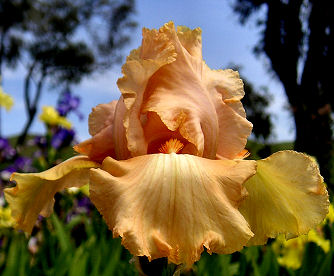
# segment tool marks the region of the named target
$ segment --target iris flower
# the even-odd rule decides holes
[[[64,117],[59,115],[58,111],[53,107],[51,106],[43,106],[42,111],[42,112],[39,117],[40,120],[49,125],[58,125],[63,127],[67,129],[70,129],[71,127],[71,123]]]
[[[305,253],[306,244],[309,242],[313,242],[318,246],[326,253],[328,253],[330,249],[330,240],[325,239],[322,229],[319,226],[318,229],[311,229],[307,235],[302,235],[296,238],[287,240],[282,236],[280,234],[272,244],[272,247],[277,256],[277,260],[280,265],[293,270],[299,269],[302,265],[303,258]]]
[[[101,214],[115,237],[121,236],[123,245],[135,256],[147,256],[149,260],[164,257],[176,264],[183,263],[190,266],[199,259],[204,246],[208,252],[228,254],[242,249],[244,245],[261,244],[281,233],[291,237],[306,233],[322,221],[328,211],[328,195],[317,165],[307,155],[291,151],[282,151],[262,160],[242,160],[247,154],[245,144],[253,126],[247,119],[241,100],[244,96],[243,83],[238,73],[232,70],[211,70],[202,59],[201,29],[176,28],[171,21],[158,30],[143,29],[142,45],[131,52],[122,68],[123,76],[117,83],[122,95],[119,100],[96,106],[89,117],[89,133],[93,137],[73,147],[80,154],[44,172],[29,174],[14,173],[11,179],[18,184],[5,192],[18,228],[31,232],[38,215],[48,216],[52,211],[54,193],[69,187],[89,184],[90,198]]]

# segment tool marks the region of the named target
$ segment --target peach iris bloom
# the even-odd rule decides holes
[[[165,257],[175,264],[185,263],[188,267],[199,259],[204,247],[210,252],[228,254],[242,249],[244,245],[261,244],[281,233],[291,237],[306,233],[323,220],[328,210],[328,195],[317,165],[307,155],[291,151],[282,151],[260,161],[244,160],[247,137],[251,134],[252,125],[246,118],[244,109],[240,101],[244,97],[243,83],[237,72],[230,70],[211,70],[202,59],[201,30],[178,27],[176,31],[171,21],[158,30],[143,29],[142,46],[131,52],[122,68],[123,77],[118,80],[118,86],[122,94],[119,100],[96,106],[89,117],[89,130],[92,138],[73,147],[80,155],[42,173],[26,174],[13,173],[12,178],[18,185],[5,191],[6,198],[10,205],[18,227],[30,233],[39,213],[45,217],[52,212],[54,194],[62,189],[74,186],[90,185],[90,198],[102,215],[115,237],[121,236],[123,245],[135,256],[146,256],[150,259]]]

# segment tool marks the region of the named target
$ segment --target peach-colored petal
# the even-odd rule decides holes
[[[204,82],[208,90],[212,91],[212,93],[216,92],[221,95],[222,99],[225,103],[232,102],[236,102],[241,100],[244,96],[243,82],[240,78],[239,73],[230,69],[222,70],[211,70],[205,63],[203,66],[204,75],[203,73],[204,78],[203,82]]]
[[[118,84],[124,98],[124,102],[128,111],[125,115],[124,125],[128,142],[128,148],[133,156],[145,154],[153,148],[148,144],[160,144],[171,138],[186,140],[184,151],[215,160],[216,154],[228,159],[233,159],[245,146],[247,138],[251,132],[252,126],[245,118],[245,113],[240,100],[244,96],[243,83],[240,79],[238,73],[231,70],[219,70],[215,71],[208,68],[202,59],[202,49],[201,32],[199,28],[192,30],[185,27],[178,27],[176,31],[174,25],[171,21],[157,31],[144,29],[142,46],[137,50],[131,53],[123,69],[124,77],[119,80]],[[156,113],[161,119],[150,121],[153,117],[151,113]],[[154,131],[153,123],[157,123],[156,127],[157,131]],[[160,65],[152,68],[152,63]],[[163,133],[157,130],[164,129]],[[163,128],[159,121],[165,125]],[[158,136],[157,141],[153,138]],[[150,133],[146,133],[147,129]]]
[[[123,244],[134,255],[141,256],[145,255],[150,259],[168,257],[170,261],[177,264],[182,263],[189,265],[199,259],[204,245],[209,252],[230,253],[241,249],[247,242],[252,235],[247,223],[238,210],[239,204],[247,194],[242,184],[247,179],[255,173],[256,162],[241,160],[212,160],[184,154],[156,154],[140,156],[124,161],[117,161],[111,158],[106,158],[103,163],[101,169],[91,169],[90,198],[97,207],[115,236],[121,235]]]
[[[16,227],[30,233],[37,219],[38,215],[48,216],[52,212],[54,199],[53,198],[56,193],[66,188],[73,187],[80,187],[89,183],[89,169],[99,167],[99,164],[89,160],[87,157],[79,156],[70,159],[46,171],[39,173],[13,173],[11,180],[17,182],[16,187],[4,189],[5,197],[9,204],[12,211],[12,215],[17,223]]]
[[[130,158],[131,156],[127,146],[126,133],[126,131],[123,123],[124,123],[125,114],[127,113],[127,110],[124,103],[123,99],[122,95],[118,101],[115,112],[115,116],[113,124],[113,142],[115,146],[115,149],[116,159],[120,160],[124,160]]]
[[[257,161],[257,173],[246,182],[245,186],[249,193],[249,195],[241,205],[240,211],[249,223],[255,235],[250,242],[250,244],[264,244],[268,238],[272,238],[281,233],[286,234],[288,238],[307,233],[312,228],[321,222],[327,214],[329,205],[328,194],[316,163],[306,155],[292,151],[282,151],[272,155],[265,159]]]
[[[202,53],[202,48],[201,29],[199,28],[195,28],[197,29],[192,30],[187,27],[183,26],[177,26],[177,35],[179,40],[181,44],[194,59],[192,60],[197,60],[197,62],[201,67]],[[201,70],[201,68],[198,69]]]
[[[148,145],[147,152],[149,154],[155,153],[159,153],[159,148],[168,140],[172,138],[179,139],[177,140],[181,141],[185,144],[189,142],[183,138],[179,132],[175,131],[174,132],[168,129],[165,124],[161,121],[160,117],[154,112],[148,112],[146,116],[146,121],[143,125],[144,132],[146,141]]]
[[[129,156],[126,143],[124,145],[125,135],[123,124],[124,112],[122,114],[120,106],[124,105],[122,96],[119,101],[113,101],[107,104],[100,104],[93,109],[89,116],[89,132],[93,137],[74,146],[74,150],[81,154],[86,155],[91,159],[99,162],[108,156],[119,157],[120,153],[127,152],[120,159],[124,159]]]
[[[115,147],[113,141],[113,125],[109,125],[96,134],[91,138],[80,143],[74,146],[74,150],[80,154],[87,155],[90,159],[95,161],[102,162],[107,156],[111,156],[115,157]]]
[[[209,158],[215,158],[218,134],[218,122],[215,108],[210,95],[203,85],[202,80],[201,33],[199,29],[192,30],[185,28],[179,28],[180,33],[176,33],[173,24],[168,35],[176,50],[177,57],[174,62],[163,67],[151,78],[146,90],[145,95],[147,99],[144,103],[142,110],[144,113],[149,111],[157,113],[165,125],[172,131],[177,131],[187,140],[197,148],[197,155]],[[191,42],[196,41],[191,47],[187,44],[188,50],[182,45],[186,45],[186,38]],[[190,54],[195,52],[195,57]]]
[[[131,52],[122,68],[123,77],[119,79],[117,83],[123,97],[125,106],[127,110],[124,120],[124,126],[126,131],[127,145],[130,152],[134,156],[146,154],[147,150],[147,143],[145,139],[140,119],[141,115],[141,107],[143,100],[145,90],[150,77],[165,65],[174,61],[176,56],[174,47],[168,39],[166,32],[168,32],[168,25],[166,25],[158,31],[154,30],[143,29],[143,38],[141,47]]]
[[[89,116],[89,120],[88,122],[90,135],[94,136],[104,128],[108,126],[113,124],[115,111],[118,101],[115,100],[107,104],[100,104],[93,108],[92,111]]]
[[[205,83],[205,87],[210,91],[210,94],[215,96],[215,104],[219,122],[219,134],[217,151],[217,155],[230,159],[234,159],[244,148],[247,142],[247,139],[252,130],[252,124],[246,119],[246,115],[243,107],[240,101],[244,97],[243,83],[239,76],[238,72],[229,69],[225,70],[211,70],[206,64],[203,68],[203,82]]]
[[[239,115],[228,105],[223,102],[217,102],[217,112],[219,124],[219,134],[217,150],[216,154],[229,159],[233,159],[237,158],[239,153],[243,150],[247,142],[247,139],[251,132],[252,128],[252,124],[243,117]]]

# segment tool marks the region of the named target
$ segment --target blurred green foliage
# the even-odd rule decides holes
[[[131,256],[120,244],[120,239],[113,239],[111,231],[109,231],[96,211],[92,218],[82,215],[77,216],[67,223],[54,214],[48,219],[41,222],[40,230],[37,235],[30,237],[26,237],[24,233],[20,233],[11,229],[1,229],[0,236],[2,240],[2,244],[0,250],[0,274],[4,276],[21,275],[88,275],[135,275],[135,269],[133,265],[129,263]],[[79,240],[77,236],[80,232],[86,234]]]
[[[113,239],[112,234],[107,228],[99,214],[95,210],[92,216],[78,215],[67,223],[54,214],[48,219],[42,221],[37,236],[37,244],[31,243],[32,238],[27,237],[22,233],[9,229],[1,229],[0,236],[2,243],[0,250],[0,272],[1,276],[23,275],[91,275],[139,275],[131,261],[131,255],[121,244],[120,238]],[[314,243],[307,243],[304,254],[302,265],[298,270],[287,269],[279,265],[271,245],[246,247],[241,252],[237,252],[230,255],[223,255],[203,253],[200,261],[195,264],[192,270],[184,273],[186,275],[222,275],[226,276],[239,275],[250,275],[259,276],[268,275],[272,276],[285,275],[297,276],[302,275],[331,275],[334,246],[334,229],[326,224],[326,230],[331,242],[331,249],[327,254]],[[175,266],[170,267],[161,275],[172,275],[175,270]]]

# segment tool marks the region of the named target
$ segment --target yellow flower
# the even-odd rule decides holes
[[[326,253],[328,253],[330,249],[330,240],[326,240],[323,236],[321,229],[311,229],[308,234],[307,237],[309,242],[313,242],[323,249],[322,250]]]
[[[333,224],[334,222],[334,209],[333,204],[330,204],[329,207],[329,211],[324,222],[324,223],[328,221],[329,223]]]
[[[96,106],[89,117],[89,130],[91,138],[75,146],[75,150],[84,156],[75,157],[45,172],[34,174],[13,174],[11,179],[17,182],[17,187],[5,190],[6,198],[12,208],[17,227],[30,232],[39,213],[46,215],[51,213],[54,193],[71,186],[79,187],[89,182],[90,196],[115,236],[121,236],[123,245],[135,256],[147,256],[149,260],[167,256],[169,261],[177,264],[184,263],[189,266],[199,259],[205,246],[207,251],[228,254],[239,250],[246,245],[266,243],[267,239],[283,233],[289,237],[305,234],[323,220],[328,210],[328,195],[317,165],[307,155],[291,151],[282,151],[260,161],[242,160],[248,154],[244,147],[253,125],[247,120],[241,101],[244,95],[243,84],[237,72],[230,70],[211,70],[202,59],[201,29],[191,30],[183,26],[176,29],[171,21],[158,30],[143,29],[142,46],[131,52],[122,68],[123,76],[117,83],[122,94],[119,100]]]
[[[287,241],[283,235],[279,235],[275,241],[273,242],[272,247],[277,256],[278,263],[282,266],[295,270],[301,267],[305,250],[306,242],[313,242],[319,246],[325,253],[329,252],[330,248],[330,241],[324,238],[321,229],[316,230],[312,228],[307,235],[304,235],[288,240]]]
[[[0,106],[3,107],[8,111],[11,109],[14,103],[14,101],[12,97],[4,92],[1,86],[0,87]]]
[[[12,227],[14,224],[14,220],[11,215],[11,211],[9,207],[4,207],[0,206],[0,228],[5,228]]]
[[[43,112],[40,114],[39,119],[45,123],[51,125],[58,125],[68,129],[72,128],[71,127],[71,123],[64,117],[59,115],[59,114],[55,108],[51,106],[43,106]]]

